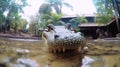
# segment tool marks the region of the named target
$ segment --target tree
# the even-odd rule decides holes
[[[84,17],[86,16],[81,16],[77,15],[77,17],[70,20],[70,21],[68,22],[73,23],[74,26],[72,27],[74,27],[76,31],[80,31],[80,28],[79,30],[78,26],[76,28],[76,25],[81,25],[79,24],[83,23],[87,23],[89,21]]]
[[[112,5],[111,0],[100,0],[98,1],[94,0],[94,2],[96,6],[97,10],[97,14],[95,15],[97,15],[96,19],[95,19],[97,23],[102,24],[107,24],[111,19],[112,18],[114,17],[113,9]]]
[[[10,31],[11,33],[15,33],[15,34],[19,33],[20,36],[21,32],[25,30],[27,23],[27,21],[26,20],[21,18],[21,16],[18,16],[12,20],[10,24]]]
[[[54,23],[56,22],[61,18],[62,14],[57,14],[53,13],[52,8],[50,5],[51,4],[45,4],[47,3],[43,4],[40,6],[39,13],[41,16],[41,21],[46,23],[43,24]]]
[[[120,24],[118,20],[119,17],[120,19],[120,1],[118,0],[112,0],[113,8],[114,6],[115,16],[116,22],[118,30],[118,33],[120,33]]]
[[[45,3],[41,5],[39,9],[39,14],[42,14],[40,15],[45,14],[51,15],[50,14],[52,11],[52,9],[50,5],[50,4]]]
[[[36,16],[33,17],[36,19],[36,22],[40,24],[40,27],[44,28],[48,23],[47,20],[50,19],[50,16],[52,11],[52,8],[51,8],[50,4],[46,4],[46,3],[43,4],[40,7],[38,12],[39,14],[36,14]],[[39,17],[39,19],[34,17]],[[38,21],[39,21],[39,22]],[[40,21],[41,21],[41,22]],[[39,23],[40,22],[40,23]]]
[[[5,18],[4,22],[3,20],[4,24],[5,31],[9,31],[10,29],[10,27],[11,21],[15,19],[19,14],[19,13],[23,13],[23,12],[22,8],[28,5],[26,1],[27,0],[1,0],[0,3],[0,16],[3,16],[3,17],[0,17],[2,19],[4,17],[5,17]],[[4,15],[5,13],[6,15],[7,16]]]
[[[62,14],[51,13],[50,18],[46,21],[49,23],[51,23],[57,25],[55,24],[59,23],[63,21],[60,21],[60,19],[62,15]]]
[[[77,17],[70,20],[69,22],[73,22],[78,24],[88,22],[88,20],[84,17],[86,16],[81,16],[77,15]]]
[[[3,22],[4,22],[4,19],[2,18],[5,18],[4,13],[6,10],[8,6],[9,1],[5,0],[1,0],[0,3],[0,21]]]
[[[40,28],[45,28],[47,24],[45,21],[46,20],[42,18],[40,14],[36,14],[36,15],[30,17],[31,21],[30,19],[29,30],[29,31],[31,34],[35,34],[35,36],[40,36],[39,32],[40,34]]]
[[[58,22],[60,19],[62,15],[63,14],[58,13],[60,14],[53,13],[51,5],[49,4],[47,4],[45,3],[41,5],[39,9],[39,13],[41,17],[39,18],[41,18],[41,22],[45,22],[40,24],[44,26],[45,26],[50,23],[54,23],[54,24]]]
[[[110,21],[112,20],[110,19],[116,17],[117,19],[115,20],[118,20],[118,17],[120,13],[119,12],[119,8],[118,10],[119,5],[117,5],[117,1],[118,2],[120,3],[120,1],[118,0],[101,0],[97,1],[99,0],[94,0],[95,5],[97,9],[97,13],[96,22],[100,22],[98,23],[102,24],[100,23],[104,24],[102,23],[106,24]],[[117,24],[118,32],[120,32],[119,23],[118,21]]]
[[[112,2],[111,2],[113,5],[114,10],[117,18],[119,18],[120,16],[120,0],[112,0]]]
[[[65,2],[63,1],[65,0],[44,0],[49,3],[51,7],[53,7],[56,11],[57,14],[61,14],[62,12],[62,6],[64,5],[71,8],[72,10],[73,7],[69,4]]]
[[[40,30],[43,29],[44,29],[48,26],[47,25],[51,23],[55,25],[63,21],[60,21],[60,19],[62,15],[63,14],[59,14],[53,13],[51,11],[50,15],[46,14],[42,14],[42,17],[41,14],[37,14],[33,16],[29,17],[31,18],[30,23],[29,31],[30,29],[31,33],[34,33],[36,37],[37,36],[42,36],[39,34],[41,34]]]
[[[95,5],[97,10],[95,21],[97,23],[101,25],[102,24],[106,25],[113,19],[110,19],[114,17],[113,7],[113,5],[111,1],[112,0],[101,0],[97,1],[99,0],[94,0]],[[106,29],[107,30],[97,29],[97,32],[99,36],[99,38],[103,38],[104,37],[109,35],[106,35],[105,34],[105,30],[107,33],[108,34],[108,31],[109,33],[107,26]]]
[[[6,0],[1,0],[0,3],[0,26],[2,31],[4,28],[5,22],[5,18],[4,13],[6,10],[9,2]]]
[[[37,26],[36,30],[36,32],[38,28],[39,30],[39,27],[44,28],[50,23],[52,23],[56,25],[58,22],[63,22],[61,21],[60,20],[60,19],[62,15],[61,13],[62,7],[63,4],[69,7],[73,7],[68,4],[63,2],[63,0],[47,0],[45,1],[49,3],[45,3],[40,6],[39,10],[39,14],[41,17],[40,16],[40,20],[41,21],[37,22],[36,28]],[[56,11],[56,13],[54,13],[52,8],[54,8]],[[37,19],[36,18],[36,20],[37,20]]]

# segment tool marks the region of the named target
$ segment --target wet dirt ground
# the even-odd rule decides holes
[[[86,46],[84,52],[80,53],[82,52],[71,51],[67,51],[66,53],[59,53],[55,54],[51,53],[47,50],[47,47],[41,42],[43,41],[27,40],[20,40],[8,39],[0,38],[0,67],[120,67],[120,42],[118,41],[113,41],[115,40],[110,41],[102,40],[90,40],[86,42]]]

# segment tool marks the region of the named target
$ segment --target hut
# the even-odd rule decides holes
[[[95,16],[87,16],[89,15],[85,16],[88,21],[88,23],[84,23],[77,25],[79,24],[72,23],[73,28],[74,26],[78,27],[77,26],[80,28],[80,32],[82,32],[83,33],[85,37],[89,37],[93,39],[99,38],[97,37],[99,36],[96,31],[98,30],[96,29],[100,29],[105,32],[108,32],[108,36],[105,37],[116,37],[116,34],[120,33],[120,32],[119,32],[117,27],[119,27],[120,29],[120,17],[118,20],[118,26],[115,19],[111,20],[108,24],[104,25],[106,24],[102,24],[100,25],[94,22],[94,20]],[[76,17],[77,16],[65,16],[60,19],[66,23],[70,22],[68,21],[70,20]]]

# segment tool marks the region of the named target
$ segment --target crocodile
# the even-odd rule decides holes
[[[67,24],[64,26],[55,26],[52,24],[48,24],[47,28],[49,28],[45,31],[43,31],[42,35],[42,39],[44,43],[45,44],[49,47],[48,48],[49,51],[54,53],[59,52],[64,52],[68,50],[75,50],[82,51],[84,49],[85,43],[85,39],[83,35],[82,36],[81,32],[75,32],[75,31],[71,29],[71,24]]]

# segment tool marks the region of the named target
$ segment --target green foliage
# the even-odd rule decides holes
[[[44,29],[49,23],[55,24],[55,25],[60,22],[63,22],[61,21],[60,20],[60,19],[62,15],[61,13],[62,5],[65,5],[72,8],[72,6],[67,3],[66,3],[62,0],[44,0],[49,3],[45,3],[41,5],[38,12],[39,14],[38,13],[35,17],[34,15],[34,19],[30,18],[33,19],[31,21],[34,26],[31,26],[34,27],[35,34],[38,34],[39,33],[39,29],[42,28]],[[56,10],[56,13],[53,13],[52,7],[53,8]],[[39,19],[37,18],[36,17],[36,16],[40,18]],[[30,28],[32,29],[34,28]],[[37,16],[38,15],[40,16]]]
[[[89,21],[84,17],[86,16],[81,16],[77,15],[77,17],[70,20],[69,22],[80,23],[84,23]]]
[[[7,26],[10,25],[14,25],[10,27],[13,27],[18,26],[18,28],[20,24],[19,23],[20,20],[19,20],[15,18],[20,18],[20,17],[19,13],[23,13],[23,8],[28,5],[26,1],[27,0],[0,0],[0,23],[3,23],[1,24],[0,25],[3,25],[7,30]],[[12,22],[13,22],[13,23],[12,24]]]
[[[45,3],[41,5],[39,9],[39,14],[49,14],[50,16],[50,12],[52,11],[51,5],[50,7],[50,4],[47,4]]]
[[[41,18],[40,16],[40,21],[38,22],[40,25],[40,27],[45,28],[49,23],[56,24],[60,22],[60,17],[61,19],[62,14],[59,14],[53,13],[51,11],[50,15],[46,14],[43,14]],[[36,18],[36,20],[37,20],[37,19]]]
[[[59,14],[51,13],[50,18],[46,21],[49,23],[55,24],[59,22],[62,15],[63,14]]]
[[[7,17],[10,18],[12,17],[13,18],[16,13],[20,13],[23,12],[22,8],[28,5],[26,1],[27,0],[18,0],[20,1],[16,0],[1,0],[0,3],[0,13],[3,14],[5,14],[3,13],[7,11],[8,13]]]
[[[71,8],[72,10],[73,7],[69,4],[64,2],[64,0],[44,0],[47,2],[52,6],[50,7],[53,7],[56,11],[57,14],[61,14],[62,12],[61,13],[62,9],[63,4],[64,5]]]
[[[51,11],[50,15],[46,14],[42,14],[42,17],[40,14],[36,14],[36,15],[29,18],[31,18],[30,22],[31,20],[30,24],[31,22],[29,29],[32,34],[34,32],[36,36],[41,36],[40,33],[41,35],[40,29],[45,29],[46,27],[49,23],[56,24],[60,22],[60,17],[61,19],[62,14],[59,14],[53,13]]]
[[[52,12],[52,8],[51,4],[45,4],[47,3],[43,4],[42,4],[39,9],[39,13],[41,17],[41,22],[44,22],[39,24],[44,25],[41,27],[43,27],[50,23],[57,23],[60,19],[62,15],[63,14],[58,13],[60,14],[56,14]],[[51,2],[52,2],[52,1],[51,0]]]
[[[4,15],[0,13],[0,24],[4,23],[5,21],[5,16]]]
[[[36,15],[30,17],[29,32],[31,34],[35,34],[35,36],[40,36],[39,33],[40,33],[39,30],[40,28],[44,28],[46,24],[46,23],[41,22],[46,20],[43,19],[43,16],[42,18],[40,14],[36,14]],[[44,18],[45,18],[45,17],[44,16]]]
[[[95,19],[96,22],[100,24],[107,24],[111,19],[112,18],[114,17],[114,13],[113,8],[114,10],[113,5],[113,4],[111,0],[98,0],[100,1],[94,0],[95,5],[97,9],[97,14],[96,15],[97,17]]]
[[[5,0],[1,0],[0,3],[0,23],[5,22],[5,18],[4,13],[6,10],[8,6],[9,1]]]
[[[111,21],[112,16],[111,15],[111,14],[102,15],[98,13],[96,19],[95,17],[95,22],[97,22],[99,24],[106,24]]]
[[[9,4],[8,5],[8,10],[7,8],[8,12],[7,18],[10,19],[8,18],[13,19],[16,17],[16,13],[18,16],[18,13],[23,13],[23,9],[21,9],[28,5],[26,1],[27,0],[18,0],[20,1],[16,0],[10,0]]]
[[[21,18],[21,16],[17,16],[16,18],[11,21],[10,26],[12,31],[14,32],[18,32],[20,30],[24,30],[27,24],[27,21],[26,20]]]

